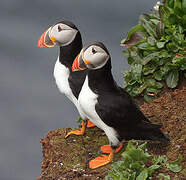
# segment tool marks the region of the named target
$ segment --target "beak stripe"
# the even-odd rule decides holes
[[[79,59],[77,61],[77,66],[75,67],[79,70],[83,70],[84,69],[80,68],[79,63]],[[79,57],[79,56],[78,54],[78,59]]]
[[[52,28],[47,29],[44,33],[43,33],[38,41],[38,47],[41,48],[48,48],[56,46],[55,45],[55,43],[51,40],[49,36],[50,30]],[[54,37],[53,38],[54,40]]]
[[[78,71],[85,70],[79,66],[79,59],[80,53],[75,59],[72,65],[72,71]]]
[[[77,63],[79,56],[79,54],[75,59],[72,66],[72,71],[78,70],[77,69]]]
[[[79,71],[83,70],[87,68],[84,62],[82,55],[83,55],[83,51],[81,51],[77,56],[74,61],[72,65],[72,71]]]
[[[45,38],[45,34],[48,32],[46,30],[41,36],[38,42],[38,48],[48,48],[48,46],[46,46],[44,42]]]

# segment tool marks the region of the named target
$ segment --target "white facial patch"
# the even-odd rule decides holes
[[[60,23],[58,24],[57,24],[51,28],[49,36],[52,37],[54,37],[59,44],[63,46],[65,46],[71,43],[75,38],[78,31],[65,24]]]
[[[101,47],[93,45],[89,47],[85,50],[83,54],[83,58],[84,60],[88,60],[90,63],[91,64],[87,64],[87,67],[91,69],[97,69],[103,67],[105,65],[109,58],[109,56],[106,51],[101,48]]]

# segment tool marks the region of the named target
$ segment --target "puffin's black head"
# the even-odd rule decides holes
[[[88,68],[93,70],[102,68],[107,62],[110,58],[109,52],[108,51],[104,44],[100,42],[93,42],[84,47],[74,61],[72,67],[72,71],[78,71],[83,70]]]
[[[53,47],[57,45],[62,46],[66,46],[70,44],[74,40],[77,35],[78,33],[79,35],[79,31],[77,28],[72,22],[68,21],[61,21],[52,26],[43,33],[40,38],[38,42],[38,47],[42,48],[46,48]]]

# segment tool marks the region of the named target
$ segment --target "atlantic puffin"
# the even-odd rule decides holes
[[[101,156],[94,159],[89,162],[89,167],[93,169],[107,164],[112,161],[115,152],[121,149],[124,140],[129,140],[133,139],[138,140],[144,140],[161,141],[167,143],[170,141],[169,137],[160,130],[161,125],[153,124],[148,120],[139,108],[134,102],[131,96],[120,87],[116,83],[112,75],[111,68],[111,58],[107,49],[102,42],[93,42],[84,47],[74,61],[72,67],[72,71],[79,71],[87,69],[88,70],[85,81],[82,88],[78,98],[78,102],[81,109],[85,116],[91,121],[98,127],[103,130],[109,139],[109,143],[111,148],[106,152],[110,154],[108,155]]]
[[[62,21],[55,24],[46,30],[41,36],[38,42],[38,47],[41,48],[50,48],[55,46],[58,45],[60,49],[60,52],[55,65],[54,70],[54,77],[58,88],[59,88],[60,92],[66,95],[75,105],[79,112],[82,119],[88,119],[82,115],[79,108],[77,99],[78,97],[87,73],[86,71],[78,72],[72,72],[72,65],[74,58],[78,55],[82,48],[82,40],[80,32],[76,26],[71,22],[69,21]],[[82,129],[69,132],[66,136],[67,137],[72,134],[81,135],[83,135],[85,131],[86,127],[94,127],[95,125],[89,121],[88,120],[88,124],[83,121],[81,125],[82,125]]]

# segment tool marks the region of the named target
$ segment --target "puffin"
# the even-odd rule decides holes
[[[98,127],[103,130],[108,138],[109,142],[109,146],[107,145],[103,146],[104,152],[109,153],[106,155],[100,156],[90,161],[89,162],[89,167],[93,169],[100,167],[111,162],[114,156],[114,153],[118,152],[122,147],[125,140],[148,140],[162,142],[167,144],[170,140],[168,135],[163,133],[160,129],[163,126],[158,124],[153,124],[143,113],[140,109],[135,103],[131,96],[122,88],[117,85],[112,75],[111,68],[111,58],[109,53],[107,49],[103,43],[99,42],[93,42],[83,47],[80,53],[75,59],[72,66],[72,71],[75,72],[79,71],[88,70],[84,83],[78,98],[78,102],[81,109],[85,116],[91,121]]]
[[[88,119],[81,114],[78,103],[78,97],[83,84],[87,73],[86,71],[78,72],[72,72],[72,65],[74,58],[78,55],[82,48],[82,40],[80,32],[78,29],[72,22],[64,20],[59,22],[55,24],[49,28],[43,33],[38,41],[38,47],[41,48],[50,48],[55,46],[59,46],[60,50],[60,52],[54,67],[54,77],[58,88],[60,92],[67,96],[76,107],[82,119]],[[73,134],[78,135],[83,135],[85,131],[86,127],[94,127],[95,125],[89,121],[87,122],[89,123],[83,123],[86,121],[83,121],[81,125],[82,126],[80,130],[75,130],[68,133],[65,137],[66,139],[69,135]]]

